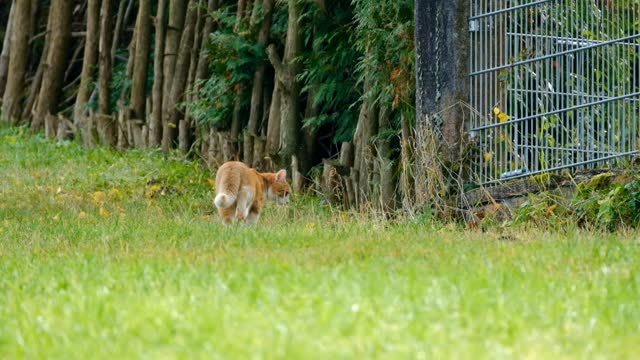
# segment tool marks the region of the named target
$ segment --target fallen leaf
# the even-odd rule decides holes
[[[504,113],[499,113],[501,114],[498,114],[499,121],[503,123],[511,119],[512,118],[508,115]]]
[[[99,210],[100,215],[104,218],[108,218],[110,216],[110,212],[108,210],[101,206]]]
[[[93,194],[93,200],[97,203],[103,203],[106,201],[107,197],[106,193],[105,193],[101,191],[98,191]]]

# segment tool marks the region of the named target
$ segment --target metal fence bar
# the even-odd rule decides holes
[[[505,8],[498,10],[490,11],[486,13],[469,17],[469,20],[476,20],[488,17],[490,17],[510,12],[518,10],[525,8],[533,7],[538,5],[555,1],[556,0],[539,0],[532,2],[514,6],[513,7]]]
[[[505,126],[516,123],[552,115],[586,108],[591,107],[602,104],[606,104],[617,101],[621,100],[625,100],[633,97],[640,96],[640,91],[637,92],[623,95],[592,102],[589,102],[574,106],[565,108],[532,115],[517,119],[513,119],[506,123],[495,123],[482,126],[470,129],[470,131],[477,131],[500,127]]]
[[[618,43],[624,41],[640,38],[640,33],[638,34],[607,41],[587,46],[546,55],[538,57],[520,61],[482,70],[482,71],[471,72],[469,75],[474,76],[486,73],[493,72],[518,66],[532,63],[547,59],[582,52],[586,50],[598,48]]]
[[[621,2],[606,5],[590,0],[561,1],[471,0],[469,17],[471,54],[469,79],[471,106],[484,115],[474,116],[468,125],[472,141],[477,145],[471,166],[473,175],[479,183],[484,184],[551,171],[609,166],[615,166],[617,158],[637,154],[640,107],[639,55],[640,51],[640,29],[632,23],[640,16],[640,8]]]

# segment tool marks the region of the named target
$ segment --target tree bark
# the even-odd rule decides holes
[[[116,138],[115,127],[115,122],[110,113],[110,85],[112,74],[113,63],[111,49],[113,38],[113,20],[112,16],[113,10],[113,0],[102,0],[102,3],[100,16],[101,20],[99,50],[99,62],[100,66],[99,73],[99,93],[98,128],[101,142],[106,145],[111,146],[115,145]]]
[[[12,22],[14,12],[16,5],[16,1],[13,1],[11,6],[3,42],[2,52],[0,54],[0,98],[2,98],[4,93],[5,88],[7,79],[9,63],[11,39],[11,35],[13,31]]]
[[[49,16],[52,18],[50,31],[51,35],[49,49],[46,62],[47,66],[43,74],[43,78],[32,126],[37,131],[46,120],[46,126],[45,131],[48,137],[55,137],[57,130],[57,117],[48,115],[57,114],[58,102],[63,84],[63,77],[66,66],[67,59],[67,53],[69,49],[69,42],[71,38],[71,33],[73,2],[72,0],[55,0],[52,4]]]
[[[119,4],[116,20],[115,27],[113,31],[112,39],[111,44],[111,49],[112,59],[115,59],[116,52],[119,45],[121,36],[124,28],[128,22],[128,20],[132,11],[134,0],[129,0],[126,3],[125,0],[121,0]]]
[[[280,83],[277,79],[277,75],[274,75],[275,81],[267,125],[267,139],[265,149],[266,154],[275,162],[278,162],[278,154],[280,149],[281,139],[280,129],[281,121],[281,94],[282,92]]]
[[[184,94],[187,81],[188,73],[190,62],[190,51],[193,41],[196,16],[195,0],[191,0],[189,3],[183,32],[180,41],[180,47],[173,75],[170,95],[168,99],[166,111],[167,115],[165,119],[166,125],[163,130],[163,150],[168,151],[173,147],[177,132],[178,118],[180,114],[177,107]]]
[[[409,121],[405,115],[401,114],[401,156],[400,187],[402,202],[402,206],[404,210],[413,212],[414,208],[414,200],[415,196],[414,191],[414,178],[412,162],[412,156],[413,157],[411,145],[412,141],[411,129]]]
[[[418,122],[423,122],[426,116],[439,112],[443,109],[460,101],[468,101],[468,58],[469,30],[468,26],[469,6],[469,0],[438,1],[432,0],[416,0],[415,7],[416,72],[416,118]],[[459,113],[460,107],[450,107],[453,110],[443,113],[443,133],[446,146],[444,153],[445,161],[452,162],[456,161],[459,150],[463,115]],[[433,44],[440,44],[435,48]]]
[[[99,36],[99,28],[100,0],[88,0],[87,15],[87,20],[86,39],[81,80],[74,109],[74,124],[81,129],[84,144],[90,146],[94,144],[93,134],[94,132],[86,114],[86,106],[91,94],[90,86],[94,78],[98,56]]]
[[[369,97],[365,96],[361,106],[357,125],[354,137],[354,145],[355,149],[354,164],[352,171],[352,178],[354,182],[355,195],[357,206],[361,206],[365,202],[369,200],[370,188],[373,173],[374,149],[370,139],[377,133],[378,122],[376,108]],[[368,75],[365,75],[364,93],[366,94],[370,88],[370,80]]]
[[[196,79],[197,65],[199,59],[200,47],[202,43],[201,38],[203,36],[202,32],[206,8],[203,7],[202,0],[198,0],[196,19],[190,57],[190,61],[188,73],[188,77],[185,97],[187,105],[185,115],[179,122],[179,132],[178,136],[179,148],[182,154],[186,155],[189,151],[193,142],[195,131],[189,105],[193,100],[195,96],[194,92]]]
[[[152,111],[151,120],[149,126],[149,143],[151,147],[156,147],[160,146],[162,138],[162,125],[163,103],[162,104],[164,76],[163,68],[165,45],[166,23],[166,18],[167,0],[159,0],[157,15],[155,23],[155,43],[154,74],[154,80],[152,92]]]
[[[204,27],[202,33],[201,44],[200,48],[205,50],[209,40],[209,35],[213,32],[214,28],[214,22],[212,17],[207,14]],[[197,79],[205,79],[207,75],[208,65],[207,57],[205,52],[202,52],[199,54],[196,76]],[[208,0],[208,11],[209,13],[213,12],[217,10],[219,6],[218,0]]]
[[[27,66],[29,35],[28,31],[11,31],[9,66],[6,88],[3,98],[2,108],[5,119],[15,125],[19,119],[21,108],[21,101],[23,94],[25,83],[25,75]],[[13,17],[12,28],[17,29],[29,29],[31,26],[31,1],[16,1]]]
[[[288,0],[288,23],[287,36],[284,55],[282,61],[280,61],[273,45],[269,46],[268,51],[269,58],[276,71],[276,78],[282,87],[281,90],[281,122],[280,126],[282,143],[280,151],[281,165],[289,166],[291,162],[291,156],[295,154],[298,150],[300,133],[300,123],[298,99],[300,91],[300,87],[297,78],[301,68],[300,64],[295,61],[302,51],[302,39],[300,26],[301,4],[296,0]]]
[[[245,138],[245,161],[252,165],[252,158],[254,153],[253,146],[255,137],[259,136],[260,118],[261,120],[263,105],[262,107],[266,64],[260,64],[254,74],[253,84],[249,119],[247,128],[249,137]],[[258,35],[257,43],[261,46],[266,46],[271,28],[274,0],[263,0],[262,7],[264,15]],[[259,21],[254,17],[258,17],[252,15],[252,22]]]
[[[199,93],[198,80],[206,79],[208,72],[208,65],[207,55],[204,50],[209,42],[209,36],[212,32],[214,28],[214,23],[213,18],[208,14],[215,11],[218,9],[218,0],[209,0],[207,8],[208,12],[205,16],[205,22],[202,31],[200,48],[200,52],[197,54],[198,58],[196,69],[196,84],[195,82],[193,91],[195,100],[199,98]],[[200,132],[202,136],[203,147],[207,143],[209,153],[215,148],[214,143],[217,136],[214,129],[209,129],[208,125],[196,125],[197,128],[200,127]]]
[[[392,149],[389,138],[386,135],[378,137],[376,146],[377,154],[377,166],[379,173],[379,180],[377,183],[379,187],[379,204],[383,213],[389,213],[396,209],[396,198],[395,194],[396,186],[395,176],[396,172],[395,169],[396,163],[391,158]],[[391,129],[391,114],[388,108],[382,107],[380,111],[379,118],[378,133],[382,135],[385,131]]]
[[[319,159],[317,155],[318,144],[317,139],[317,129],[303,126],[302,134],[304,145],[300,152],[300,170],[302,174],[306,174]],[[306,108],[304,118],[307,119],[314,118],[320,114],[319,105],[315,102],[318,84],[311,84],[307,96]],[[320,11],[316,12],[313,20],[314,24],[318,24],[327,20],[326,4],[324,0],[313,0]],[[317,30],[315,25],[313,29],[312,52],[320,51],[317,39]]]
[[[245,118],[245,114],[242,113],[242,100],[246,89],[242,83],[235,86],[235,100],[232,115],[231,127],[230,132],[234,148],[240,154],[244,153],[238,149],[239,139]],[[246,30],[244,25],[246,22],[249,12],[248,10],[249,4],[247,0],[238,0],[236,16],[236,21],[234,27],[234,31],[238,34],[242,31]],[[252,152],[250,155],[246,152],[243,154],[252,157]],[[247,159],[242,159],[249,165],[250,163],[245,160]]]
[[[176,124],[168,122],[173,113],[173,109],[169,105],[172,95],[173,82],[175,77],[176,64],[180,45],[180,40],[185,20],[185,15],[187,8],[187,1],[181,0],[170,0],[169,19],[166,38],[163,70],[164,74],[163,91],[163,127],[162,146],[165,151],[171,150],[177,133]],[[189,2],[189,6],[193,5],[193,0]]]
[[[45,31],[43,32],[44,36],[44,45],[37,63],[36,73],[32,80],[28,95],[22,114],[22,121],[29,123],[36,109],[36,104],[40,91],[43,75],[47,65],[48,50],[50,46],[50,32],[46,30],[52,27],[51,26],[52,18],[47,15],[47,23]],[[32,11],[31,15],[32,23],[31,32],[35,33],[37,26],[35,23],[37,19],[37,11],[34,11],[34,7],[38,2],[38,0],[32,0]]]
[[[150,0],[140,0],[137,24],[135,56],[132,81],[131,100],[131,106],[133,113],[133,120],[130,125],[134,134],[133,138],[134,142],[134,146],[139,147],[145,144],[138,143],[141,138],[142,126],[146,121],[146,106],[147,74],[149,62],[151,31],[151,5]]]

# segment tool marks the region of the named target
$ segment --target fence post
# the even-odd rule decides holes
[[[462,106],[452,106],[462,101],[468,104],[469,88],[468,72],[469,66],[469,30],[468,19],[471,0],[416,0],[415,5],[416,76],[417,80],[416,97],[416,116],[417,126],[423,125],[428,116],[438,113],[442,115],[434,119],[437,133],[442,143],[444,161],[451,164],[459,160],[464,115]]]

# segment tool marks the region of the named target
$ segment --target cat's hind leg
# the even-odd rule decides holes
[[[219,214],[222,219],[222,220],[225,225],[232,225],[235,219],[234,217],[236,209],[233,207],[230,208],[218,208],[218,210]]]
[[[244,220],[248,217],[252,203],[254,198],[254,194],[251,188],[247,187],[242,187],[238,193],[237,197],[236,206],[236,210],[235,215],[237,220]]]

